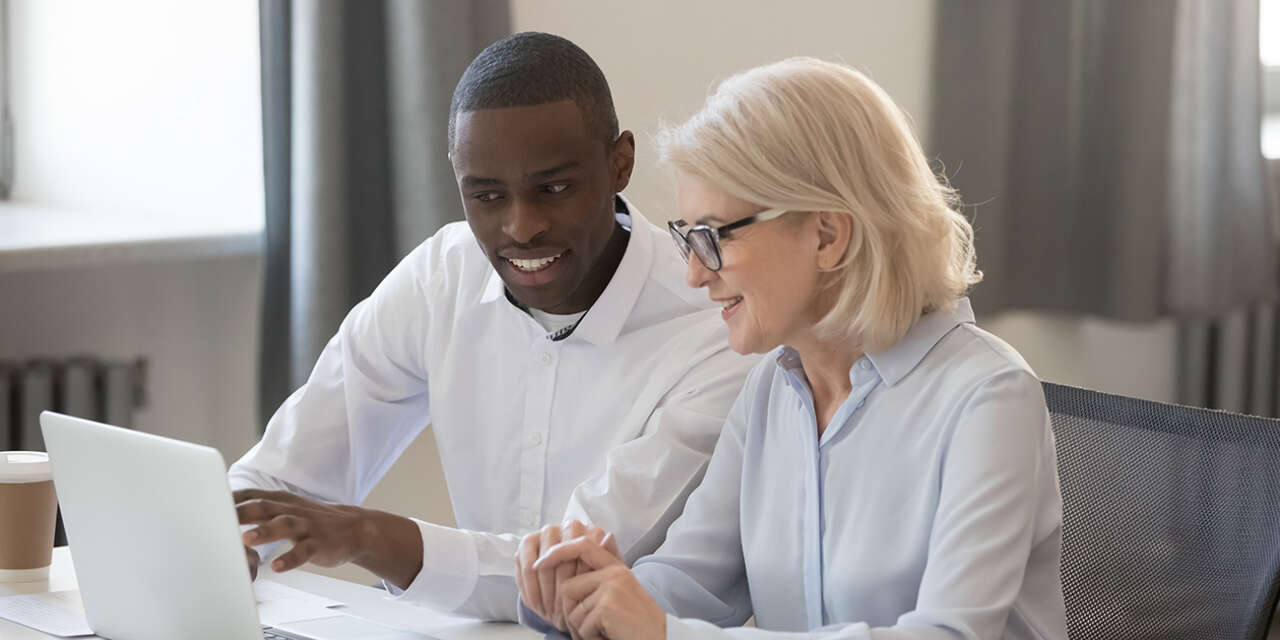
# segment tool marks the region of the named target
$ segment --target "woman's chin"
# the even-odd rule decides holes
[[[730,326],[728,343],[731,350],[742,355],[759,354],[763,354],[769,352],[773,347],[768,345],[766,340],[762,340],[760,336],[750,334],[744,331],[736,330]]]

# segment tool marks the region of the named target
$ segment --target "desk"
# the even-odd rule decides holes
[[[308,592],[345,602],[345,606],[333,610],[392,626],[415,631],[445,640],[530,640],[541,638],[540,634],[511,623],[486,623],[439,613],[432,610],[391,600],[383,590],[297,570],[278,575],[268,569],[261,576]],[[58,547],[54,551],[49,581],[28,583],[0,583],[0,596],[77,589],[77,583],[68,547]],[[46,640],[51,637],[0,618],[0,638],[7,640]]]

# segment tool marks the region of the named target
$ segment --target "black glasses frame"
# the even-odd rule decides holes
[[[786,214],[789,210],[779,209],[769,209],[740,220],[717,227],[701,224],[690,226],[682,220],[668,221],[668,228],[677,247],[687,263],[691,252],[697,256],[704,266],[711,271],[719,271],[723,266],[720,242],[728,232],[754,223],[771,220]]]

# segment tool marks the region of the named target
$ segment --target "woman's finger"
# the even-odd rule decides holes
[[[560,601],[564,606],[571,606],[566,617],[566,621],[570,629],[575,629],[581,626],[587,615],[590,611],[594,609],[595,603],[598,599],[600,590],[598,589],[589,594],[582,600],[573,605],[565,598],[561,598]]]
[[[578,629],[578,636],[584,640],[599,640],[605,638],[603,626],[605,610],[601,607],[594,607],[587,613]]]
[[[540,534],[534,533],[524,536],[518,554],[518,568],[517,575],[522,599],[526,607],[543,620],[547,620],[547,613],[543,609],[543,602],[537,572],[533,567],[539,553]]]
[[[557,597],[563,601],[565,610],[570,610],[597,589],[610,575],[608,571],[595,571],[578,575],[562,584]]]
[[[616,537],[611,533],[607,533],[601,543],[601,545],[607,552],[620,559],[622,558],[617,542]]]
[[[535,562],[534,567],[539,570],[574,560],[580,560],[584,562],[593,570],[598,570],[622,562],[617,556],[588,538],[582,537],[548,547],[543,547],[542,556]]]
[[[553,619],[556,609],[555,605],[556,587],[555,572],[539,565],[535,562],[534,567],[537,571],[537,579],[540,588],[543,610],[543,619],[550,623],[555,624]],[[548,525],[541,530],[540,548],[545,550],[552,547],[561,542],[561,532],[559,527]]]
[[[557,591],[564,582],[574,577],[576,566],[574,563],[564,563],[553,568],[542,570],[545,572],[553,572],[555,588]],[[554,612],[551,614],[554,619],[553,625],[560,629],[566,628],[564,618],[565,611],[560,604],[560,600],[557,598],[553,600]]]

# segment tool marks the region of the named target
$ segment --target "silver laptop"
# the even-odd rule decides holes
[[[265,637],[344,640],[348,638],[419,639],[428,637],[342,615],[272,629],[261,627],[223,459],[215,449],[45,411],[41,415],[41,426],[53,468],[56,488],[87,619],[96,634],[112,640],[166,640],[177,638],[196,640],[259,640]]]

